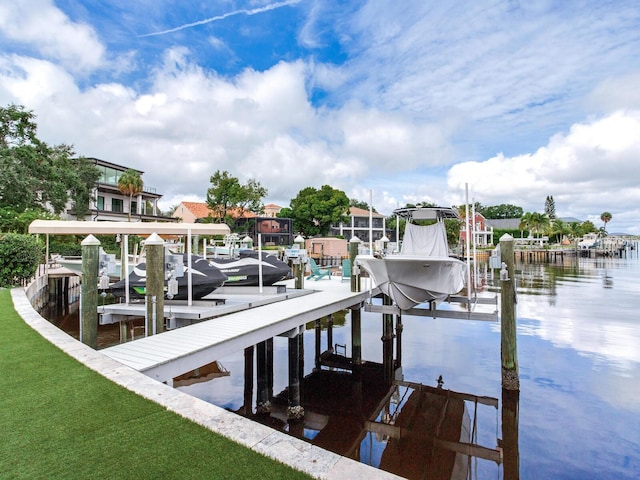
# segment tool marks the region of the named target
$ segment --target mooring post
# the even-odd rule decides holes
[[[303,255],[293,260],[293,273],[295,280],[295,289],[304,289],[304,283],[305,271],[306,265],[304,261],[305,259]],[[302,251],[305,247],[305,242],[304,238],[300,234],[294,239],[294,243]]]
[[[165,275],[164,242],[162,238],[155,233],[149,236],[145,242],[145,248],[147,249],[146,262],[146,291],[145,295],[147,300],[147,335],[153,335],[164,331],[164,285]]]
[[[333,343],[333,316],[329,314],[326,318],[327,322],[327,348],[328,352],[332,353],[334,352]]]
[[[95,349],[97,348],[97,337],[98,315],[97,309],[98,303],[98,281],[99,253],[100,241],[92,235],[88,235],[81,243],[82,253],[82,277],[81,300],[81,309],[80,338],[81,342]]]
[[[274,342],[273,338],[266,339],[266,373],[267,391],[268,399],[273,398],[274,374],[274,363],[273,350]]]
[[[359,245],[361,241],[358,237],[354,235],[349,242],[349,257],[351,268],[351,273],[350,282],[351,292],[360,292],[360,284],[359,267],[355,263],[355,259],[358,253]]]
[[[403,327],[402,318],[401,314],[397,314],[396,317],[396,357],[397,367],[402,367],[402,337]]]
[[[515,270],[515,264],[513,247],[514,241],[512,236],[505,234],[500,239],[500,245],[502,268],[500,273],[501,287],[501,353],[502,375],[502,387],[508,390],[519,390],[519,377],[517,355],[516,309]]]

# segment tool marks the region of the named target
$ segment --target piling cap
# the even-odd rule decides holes
[[[82,239],[81,246],[92,246],[101,245],[101,242],[94,236],[90,234],[83,240]]]
[[[164,241],[158,234],[154,232],[145,240],[145,246],[156,245],[164,245]]]
[[[351,243],[360,243],[361,241],[358,237],[354,235],[349,241]]]
[[[506,233],[504,235],[500,237],[500,241],[513,241],[514,239],[510,234]]]

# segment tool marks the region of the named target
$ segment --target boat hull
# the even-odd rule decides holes
[[[389,296],[401,310],[407,310],[419,304],[435,300],[441,300],[450,295],[458,293],[464,288],[466,275],[466,264],[458,259],[447,257],[427,257],[395,255],[380,258],[366,255],[360,255],[356,257],[356,263],[370,274],[374,287],[378,287],[382,293]]]

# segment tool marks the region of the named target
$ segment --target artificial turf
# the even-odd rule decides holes
[[[209,479],[306,479],[311,477],[237,444],[119,386],[86,367],[47,341],[23,322],[13,307],[9,290],[0,290],[0,479],[9,479]]]

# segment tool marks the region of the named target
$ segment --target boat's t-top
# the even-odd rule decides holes
[[[394,210],[392,213],[398,217],[406,219],[410,221],[423,220],[459,219],[459,215],[457,210],[451,207],[407,207]]]

